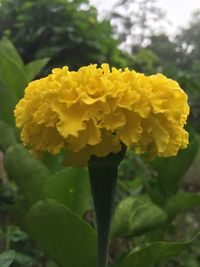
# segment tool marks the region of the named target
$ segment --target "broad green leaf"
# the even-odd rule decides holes
[[[58,201],[59,202],[64,204],[70,208],[74,212],[78,214],[82,215],[88,207],[90,198],[90,187],[89,183],[88,172],[86,169],[76,168],[68,168],[59,172],[53,176],[51,178],[45,186],[42,194],[44,198],[50,198]]]
[[[183,176],[189,168],[193,162],[196,156],[198,149],[198,139],[194,138],[190,143],[187,149],[180,151],[176,157],[164,158],[158,158],[152,162],[152,165],[158,175],[158,177],[156,177],[157,183],[169,194],[173,194],[178,188],[180,182]]]
[[[16,265],[22,267],[20,266],[24,267],[29,266],[27,267],[32,266],[33,266],[34,262],[33,263],[33,258],[31,256],[17,252],[16,251],[15,259]]]
[[[0,81],[2,81],[9,89],[14,91],[18,97],[21,97],[23,95],[24,89],[28,83],[28,80],[22,66],[18,65],[17,62],[6,53],[5,50],[0,48]]]
[[[59,266],[55,264],[56,263],[51,260],[50,259],[47,263],[47,267],[59,267]]]
[[[180,263],[181,261],[181,266],[188,267],[199,267],[199,261],[198,256],[196,257],[195,258],[193,253],[190,252],[192,251],[188,251],[182,255],[181,256]]]
[[[8,147],[16,144],[16,139],[14,133],[14,129],[8,126],[5,122],[1,121],[0,122],[0,148],[4,151],[6,151]]]
[[[166,215],[164,211],[154,204],[147,198],[139,198],[129,197],[124,200],[120,202],[116,209],[113,220],[112,237],[129,236],[136,236],[141,234],[145,234],[147,232],[155,229],[160,226],[164,223],[166,219]]]
[[[196,206],[200,206],[200,194],[188,192],[178,192],[178,193],[171,197],[166,204],[165,209],[168,214],[169,218],[169,219],[173,219],[177,214],[184,212]]]
[[[41,199],[41,193],[44,186],[48,181],[51,174],[49,170],[38,160],[33,157],[27,150],[20,145],[16,145],[9,148],[5,155],[5,164],[6,170],[9,176],[16,182],[24,197],[25,197],[29,204],[32,204]]]
[[[22,69],[24,66],[24,64],[22,59],[18,52],[14,46],[7,37],[3,37],[0,42],[0,50],[3,50],[7,55],[10,59],[15,61],[17,65],[19,65]]]
[[[0,82],[0,119],[11,125],[14,125],[14,108],[17,102],[17,98],[14,92],[8,88],[4,84]]]
[[[48,168],[52,173],[58,173],[56,172],[60,171],[66,167],[63,164],[65,157],[66,156],[64,151],[61,151],[60,153],[56,155],[52,155],[47,152],[43,154],[42,161]]]
[[[3,267],[9,267],[11,265],[15,258],[15,252],[14,250],[11,250],[4,252],[0,254],[0,266]]]
[[[47,63],[48,63],[49,59],[50,58],[44,58],[42,59],[36,60],[31,62],[27,65],[25,66],[25,70],[26,74],[28,77],[29,81],[30,81],[37,76]]]
[[[115,265],[112,267],[152,267],[157,266],[156,264],[160,263],[173,257],[180,253],[196,240],[195,239],[187,242],[156,242],[144,248],[137,251],[130,252],[126,257],[122,259]]]
[[[26,225],[29,235],[35,240],[36,244],[60,266],[65,267],[69,266],[72,267],[94,267],[96,259],[96,236],[94,231],[88,223],[87,223],[78,216],[74,214],[64,205],[52,200],[43,200],[45,201],[40,201],[33,205],[25,220]]]

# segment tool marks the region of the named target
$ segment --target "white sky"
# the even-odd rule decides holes
[[[167,18],[170,22],[167,28],[167,32],[171,34],[174,34],[178,29],[180,27],[186,26],[190,18],[191,13],[196,9],[200,9],[200,0],[157,0],[160,7],[165,11],[166,11]],[[107,11],[111,10],[113,5],[118,1],[116,0],[90,0],[91,3],[97,7],[101,15]]]

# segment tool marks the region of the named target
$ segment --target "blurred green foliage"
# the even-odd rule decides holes
[[[8,0],[2,2],[0,9],[0,36],[5,35],[13,42],[26,62],[43,57],[50,57],[51,59],[48,65],[48,71],[54,67],[59,67],[67,65],[72,69],[76,69],[83,65],[87,65],[91,63],[100,63],[107,62],[116,66],[126,66],[126,59],[122,56],[122,52],[117,48],[118,42],[112,37],[113,31],[109,21],[105,20],[101,21],[97,21],[97,10],[93,7],[91,7],[88,0],[43,0],[39,1],[29,0]]]
[[[148,42],[150,38],[158,32],[162,30],[165,22],[166,15],[164,11],[160,7],[156,0],[118,0],[113,3],[114,6],[110,13],[110,18],[111,18],[118,37],[125,48],[126,47],[130,52],[135,53],[136,49],[145,46]]]

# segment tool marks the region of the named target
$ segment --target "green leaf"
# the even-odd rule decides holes
[[[15,261],[17,266],[24,267],[29,266],[27,267],[32,266],[34,265],[33,258],[31,256],[17,252],[16,251]]]
[[[38,202],[32,207],[25,220],[27,229],[29,233],[39,247],[61,266],[64,267],[68,266],[73,267],[94,267],[96,259],[96,236],[94,230],[86,222],[76,215],[72,213],[66,206],[53,200],[45,200]]]
[[[9,267],[12,263],[14,260],[15,256],[15,252],[14,250],[10,250],[5,252],[4,252],[0,254],[0,266],[3,267]]]
[[[1,121],[0,122],[0,148],[4,151],[6,151],[9,146],[15,145],[17,141],[16,140],[14,133],[14,129],[10,128],[5,122]]]
[[[7,37],[3,37],[0,42],[0,50],[3,50],[6,55],[7,53],[7,55],[10,59],[15,61],[17,65],[18,65],[23,68],[24,66],[23,60],[22,59],[18,52],[14,46]]]
[[[186,172],[189,168],[193,162],[196,156],[198,149],[198,144],[199,146],[198,139],[194,138],[190,143],[187,149],[180,151],[176,157],[164,158],[158,158],[152,162],[152,165],[158,175],[158,177],[156,177],[156,183],[160,185],[164,190],[167,194],[172,194],[177,191],[180,182]]]
[[[61,203],[67,206],[74,212],[78,214],[82,215],[88,207],[90,198],[90,187],[89,183],[88,172],[86,169],[72,168],[68,168],[59,172],[50,178],[49,182],[45,186],[42,194],[44,198],[50,198],[56,200]]]
[[[4,84],[0,82],[0,119],[11,125],[14,125],[14,108],[17,102],[17,98],[14,92],[8,88]]]
[[[61,151],[59,154],[55,155],[50,154],[47,152],[43,153],[42,161],[48,168],[52,173],[57,173],[57,172],[62,170],[66,167],[63,164],[65,157],[65,151]]]
[[[188,192],[178,192],[178,193],[171,197],[166,204],[165,209],[168,214],[170,220],[174,218],[177,214],[182,213],[196,206],[199,206],[200,204],[200,194]]]
[[[160,226],[164,223],[166,219],[166,215],[164,211],[154,204],[147,198],[140,198],[128,197],[119,204],[116,209],[113,220],[112,237],[116,238],[122,236],[136,236],[147,232],[155,229]]]
[[[186,242],[156,242],[144,248],[137,251],[130,252],[126,257],[122,259],[115,265],[112,267],[153,267],[157,264],[163,261],[170,259],[170,258],[175,256],[181,252],[197,239],[193,239],[193,240]]]
[[[29,63],[29,64],[25,66],[25,70],[26,74],[28,77],[29,81],[33,80],[34,77],[35,79],[35,75],[36,77],[48,62],[49,60],[49,58],[44,58],[42,59],[36,60]]]
[[[0,59],[1,57],[0,64],[0,81],[2,81],[9,89],[14,91],[18,97],[21,97],[23,95],[24,89],[28,83],[28,80],[22,66],[18,65],[17,61],[15,61],[15,59],[10,57],[5,50],[0,48]]]
[[[5,155],[5,164],[6,170],[9,176],[16,182],[24,197],[25,197],[29,204],[32,204],[41,199],[41,193],[44,186],[48,181],[51,174],[49,170],[38,160],[33,157],[27,150],[20,145],[16,145],[9,148]]]

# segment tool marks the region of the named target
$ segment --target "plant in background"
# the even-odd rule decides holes
[[[17,129],[15,127],[13,111],[16,104],[24,93],[24,89],[28,84],[41,70],[47,63],[49,59],[47,58],[39,59],[25,64],[18,52],[10,41],[5,37],[0,40],[0,58],[1,56],[0,64],[0,148],[1,152],[0,161],[0,236],[0,250],[8,250],[0,256],[0,266],[9,266],[15,259],[16,266],[30,266],[34,261],[32,257],[26,253],[25,242],[27,246],[30,246],[30,241],[26,234],[20,230],[16,223],[12,221],[8,206],[14,204],[16,200],[16,186],[13,181],[9,181],[3,165],[4,157],[7,147],[15,145],[19,141]],[[16,252],[9,250],[12,247],[12,249],[16,248]]]
[[[28,83],[30,81],[36,76],[47,63],[49,59],[45,58],[33,61],[25,64],[17,51],[10,41],[5,37],[0,40],[0,55],[1,59],[0,64],[0,119],[7,123],[7,124],[14,127],[14,120],[13,111],[16,104],[23,95],[24,94],[24,90]]]
[[[80,68],[77,72],[69,71],[67,67],[56,69],[48,76],[30,83],[25,91],[25,95],[16,106],[15,113],[17,127],[21,129],[21,138],[24,144],[37,155],[47,151],[55,155],[62,150],[66,153],[65,162],[68,166],[88,166],[91,185],[97,221],[98,244],[97,267],[107,267],[108,244],[115,191],[118,165],[123,159],[127,147],[132,148],[139,154],[145,153],[151,158],[158,156],[168,157],[176,155],[180,148],[186,148],[188,141],[188,133],[183,128],[189,113],[189,107],[187,103],[187,96],[175,81],[171,80],[160,74],[149,76],[125,69],[124,71],[114,68],[110,69],[107,64],[103,64],[99,69],[95,64]]]
[[[126,60],[121,52],[118,48],[119,41],[113,37],[113,30],[111,26],[110,21],[105,19],[101,21],[98,20],[98,14],[96,9],[90,5],[88,0],[42,0],[38,1],[30,0],[7,0],[2,2],[0,9],[0,36],[7,36],[14,44],[20,52],[24,61],[28,62],[34,59],[39,59],[42,57],[49,57],[50,61],[46,69],[47,74],[53,67],[59,67],[67,64],[70,68],[77,69],[81,66],[89,64],[93,62],[101,63],[106,61],[117,66],[126,66]]]

